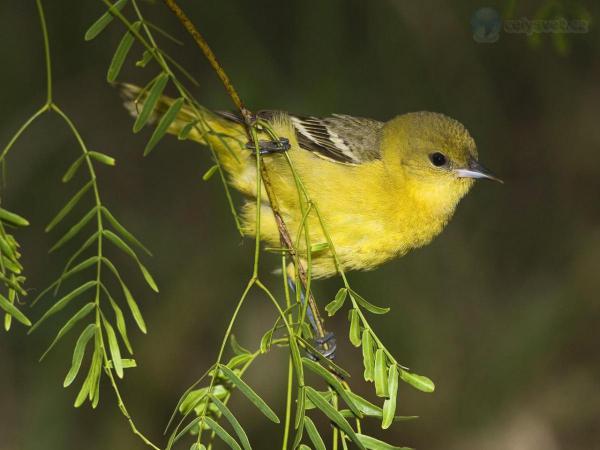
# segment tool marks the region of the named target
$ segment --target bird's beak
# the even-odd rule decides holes
[[[487,179],[503,183],[503,181],[495,176],[487,169],[481,165],[478,161],[474,159],[470,159],[467,167],[463,168],[455,169],[454,171],[457,177],[462,178]]]

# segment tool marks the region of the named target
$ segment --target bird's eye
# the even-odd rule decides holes
[[[445,155],[439,152],[436,152],[429,155],[431,161],[434,166],[439,167],[446,165],[447,161],[447,159]]]

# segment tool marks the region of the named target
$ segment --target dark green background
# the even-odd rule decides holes
[[[600,364],[598,359],[600,270],[600,67],[598,31],[567,37],[571,51],[560,56],[548,35],[533,49],[524,35],[502,33],[497,44],[478,44],[472,39],[471,16],[482,4],[472,1],[276,1],[216,0],[196,2],[181,2],[211,44],[250,109],[279,108],[306,114],[348,113],[385,120],[401,112],[424,110],[443,112],[463,122],[477,141],[482,161],[507,181],[505,185],[480,182],[462,203],[446,231],[429,246],[370,273],[351,273],[353,286],[374,303],[393,306],[390,314],[373,320],[380,335],[400,361],[437,382],[435,394],[421,394],[402,384],[399,395],[399,413],[421,415],[418,421],[398,424],[384,434],[389,440],[421,449],[492,450],[600,449]],[[117,168],[99,168],[99,180],[104,200],[111,210],[152,249],[156,257],[146,261],[162,288],[159,296],[150,293],[131,261],[115,252],[115,258],[143,308],[150,332],[145,337],[130,328],[139,368],[128,373],[121,389],[140,428],[156,441],[163,443],[162,430],[180,393],[213,362],[227,322],[252,268],[252,241],[239,239],[217,179],[204,184],[200,176],[211,165],[206,149],[167,137],[148,159],[140,156],[149,134],[134,135],[117,93],[105,82],[106,69],[123,29],[116,23],[92,43],[83,42],[83,32],[103,10],[101,2],[46,1],[57,101],[75,120],[90,147],[117,157]],[[145,448],[130,432],[107,385],[103,383],[99,410],[71,408],[77,391],[60,387],[70,363],[73,335],[41,364],[36,361],[66,316],[60,316],[28,338],[22,326],[0,337],[0,450]],[[18,232],[32,296],[56,277],[68,253],[46,254],[59,233],[44,234],[43,227],[77,187],[60,183],[60,177],[79,151],[63,123],[49,115],[36,122],[9,155],[3,205],[28,217],[33,226]],[[33,1],[4,1],[0,7],[0,142],[5,143],[21,123],[44,101],[43,43]],[[232,107],[215,75],[163,5],[141,3],[149,18],[185,40],[183,49],[160,40],[201,82],[193,93],[210,108]],[[248,376],[249,381],[282,415],[286,363],[283,351],[265,357]],[[253,348],[274,319],[273,309],[257,292],[249,300],[235,331],[242,344]],[[280,432],[242,400],[232,402],[259,449],[279,448]],[[344,313],[327,322],[339,336],[339,363],[352,370],[355,389],[372,396],[372,388],[360,382],[360,355],[347,341]],[[335,279],[314,284],[321,305],[331,299],[341,282]],[[152,71],[140,72],[129,62],[120,79],[147,82]],[[517,2],[516,16],[533,17],[543,2]],[[268,274],[277,261],[267,256],[262,268],[266,280],[275,285],[279,280]],[[592,18],[597,17],[599,5],[591,0],[587,6]],[[37,319],[49,300],[27,313]]]

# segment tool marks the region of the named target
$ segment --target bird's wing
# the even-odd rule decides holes
[[[362,118],[346,115],[336,114],[326,117],[320,118],[309,116],[301,116],[288,114],[295,129],[298,142],[301,148],[312,152],[318,156],[334,162],[350,164],[359,164],[381,158],[379,147],[379,138],[383,123],[372,119]],[[262,119],[269,120],[282,112],[266,110],[258,112],[257,116]],[[231,120],[241,121],[240,116],[230,112],[218,112],[222,116]]]

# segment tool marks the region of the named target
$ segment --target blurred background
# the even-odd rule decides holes
[[[480,182],[462,203],[446,231],[430,245],[371,273],[351,273],[353,287],[375,303],[392,306],[391,313],[373,320],[381,338],[402,363],[435,380],[437,390],[428,395],[401,384],[398,413],[421,416],[382,433],[375,422],[368,431],[417,449],[600,450],[600,361],[597,350],[600,324],[600,125],[600,39],[593,21],[600,9],[599,2],[487,2],[316,0],[283,1],[209,0],[180,2],[206,37],[250,109],[275,108],[316,115],[339,112],[386,120],[399,113],[422,110],[442,112],[464,123],[477,141],[482,162],[506,180],[505,185]],[[143,337],[131,323],[130,334],[139,368],[128,372],[121,388],[138,426],[157,443],[178,396],[214,361],[224,329],[252,269],[252,241],[239,238],[217,177],[203,183],[201,176],[211,164],[208,152],[197,145],[166,137],[148,158],[141,157],[149,132],[135,136],[117,93],[105,81],[106,69],[124,29],[116,22],[93,42],[83,42],[83,32],[104,11],[101,2],[45,2],[53,56],[55,100],[74,118],[90,148],[116,156],[116,168],[99,168],[99,180],[104,201],[118,218],[150,247],[156,257],[145,260],[161,287],[160,295],[150,293],[132,262],[115,251],[115,257],[143,309],[150,333]],[[76,389],[62,389],[62,380],[70,364],[74,335],[64,340],[42,364],[36,361],[67,316],[55,317],[29,338],[21,325],[0,337],[0,450],[143,449],[119,412],[108,385],[102,384],[100,408],[72,409]],[[29,289],[37,293],[57,276],[69,252],[46,253],[59,234],[44,234],[44,226],[77,188],[60,182],[63,172],[80,153],[73,138],[58,118],[47,114],[22,137],[9,156],[2,205],[27,217],[33,225],[19,233]],[[0,143],[4,144],[45,98],[42,40],[34,2],[13,1],[0,4]],[[158,37],[161,44],[200,80],[193,93],[210,108],[228,109],[232,105],[214,74],[161,2],[141,4],[147,17],[186,42],[182,48]],[[282,414],[286,371],[285,351],[273,351],[247,379]],[[590,27],[584,33],[531,35],[506,31],[499,17],[505,13],[513,17],[585,19]],[[274,320],[273,309],[257,292],[249,300],[234,333],[245,347],[254,348]],[[372,398],[372,386],[361,383],[361,355],[347,342],[345,314],[339,314],[326,325],[339,335],[338,362],[352,372],[354,389]],[[280,431],[241,400],[233,403],[259,449],[279,448]],[[155,73],[133,67],[142,50],[136,46],[120,78],[144,83]],[[334,296],[340,280],[318,281],[313,287],[322,306]],[[262,265],[265,274],[277,265],[276,257],[266,256]],[[26,313],[36,320],[51,299]],[[279,279],[266,274],[267,281],[275,286]]]

